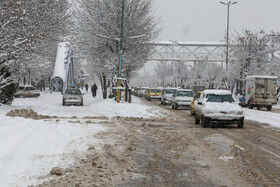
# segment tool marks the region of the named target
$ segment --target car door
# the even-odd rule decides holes
[[[29,97],[29,87],[25,87],[22,94],[24,97]]]
[[[34,97],[36,94],[36,89],[34,87],[30,87],[29,95],[30,93],[29,97]]]

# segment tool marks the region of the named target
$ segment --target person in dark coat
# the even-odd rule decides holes
[[[98,88],[96,84],[94,83],[91,89],[92,93],[92,96],[95,97],[96,95],[97,90]]]
[[[85,84],[86,92],[88,92],[89,85],[87,84]]]

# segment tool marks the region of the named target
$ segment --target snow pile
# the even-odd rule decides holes
[[[36,120],[43,119],[51,118],[50,116],[42,115],[40,115],[36,112],[31,109],[27,110],[29,109],[19,109],[21,110],[16,109],[14,110],[12,110],[6,114],[6,116],[15,117],[20,117],[32,119]]]
[[[271,125],[271,126],[280,128],[280,114],[278,113],[273,113],[269,111],[262,111],[247,109],[243,109],[245,117],[246,120],[250,120],[255,121],[261,123],[265,123]]]
[[[112,119],[120,117],[143,118],[159,115],[159,112],[152,107],[143,105],[138,98],[133,98],[133,103],[117,103],[113,100],[102,100],[100,92],[94,99],[89,92],[84,94],[84,106],[62,106],[62,95],[59,93],[53,93],[43,92],[39,98],[16,98],[12,106],[1,106],[0,111],[0,181],[1,187],[20,186],[25,186],[38,183],[36,176],[40,176],[48,174],[52,168],[57,167],[65,168],[74,163],[75,156],[85,155],[82,153],[88,150],[89,146],[98,144],[98,139],[95,139],[93,135],[101,131],[107,130],[99,121]]]
[[[31,176],[40,175],[44,175],[50,172],[53,167],[58,166],[63,167],[74,162],[72,153],[76,151],[83,151],[89,147],[86,145],[97,140],[91,139],[85,139],[85,137],[91,136],[96,133],[105,130],[101,125],[95,124],[93,125],[69,123],[65,120],[56,121],[50,121],[34,120],[22,118],[13,118],[4,116],[0,116],[1,123],[0,126],[0,176],[1,186],[26,186],[36,181],[35,177]]]

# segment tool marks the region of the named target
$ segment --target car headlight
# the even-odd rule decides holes
[[[243,111],[239,111],[238,110],[237,115],[243,115]]]
[[[204,113],[207,114],[216,113],[212,110],[205,110]]]

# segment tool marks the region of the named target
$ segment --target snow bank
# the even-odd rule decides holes
[[[73,151],[86,150],[87,148],[86,144],[81,142],[82,138],[91,135],[105,129],[99,125],[86,125],[82,126],[79,124],[70,124],[65,121],[56,122],[52,121],[48,122],[39,120],[33,120],[21,118],[15,118],[3,116],[1,114],[0,118],[1,122],[0,129],[0,179],[1,187],[6,186],[26,186],[37,181],[31,176],[48,174],[52,167],[58,166],[62,167],[66,165],[72,164],[74,160],[70,156],[67,160],[64,154],[71,154]]]
[[[271,126],[280,128],[280,114],[269,112],[271,111],[262,111],[247,109],[243,109],[245,117],[246,120],[250,120],[262,123],[265,123],[271,125]]]
[[[113,100],[103,100],[99,91],[97,98],[93,98],[89,92],[84,95],[84,106],[62,106],[62,95],[59,93],[53,93],[43,92],[39,98],[21,98],[15,99],[12,106],[0,106],[0,181],[1,187],[25,186],[38,183],[36,176],[46,175],[52,168],[57,166],[64,168],[73,163],[73,153],[80,154],[87,149],[89,145],[95,145],[99,141],[92,136],[96,133],[106,130],[103,126],[98,124],[86,124],[86,119],[82,119],[82,117],[90,116],[95,117],[101,116],[112,117],[116,116],[139,117],[148,117],[158,115],[159,112],[149,106],[143,105],[138,98],[133,98],[133,103],[117,103]],[[9,112],[16,109],[31,109],[42,115],[50,116],[67,117],[65,118],[52,118],[37,120],[28,119],[20,117],[9,117],[5,115]],[[77,123],[72,123],[68,120],[75,121],[81,121]],[[76,118],[70,119],[73,115],[81,119]]]
[[[101,92],[98,92],[97,97],[93,98],[90,93],[85,93],[84,98],[84,106],[62,106],[62,97],[61,93],[54,92],[51,94],[44,91],[39,98],[17,99],[13,102],[12,109],[32,109],[38,113],[42,115],[46,115],[64,117],[70,117],[77,116],[75,117],[96,116],[103,116],[112,117],[116,116],[137,117],[151,117],[159,114],[158,112],[153,110],[153,108],[149,106],[143,105],[139,99],[135,97],[133,97],[132,103],[118,103],[112,99],[108,99],[104,100],[102,98]]]

